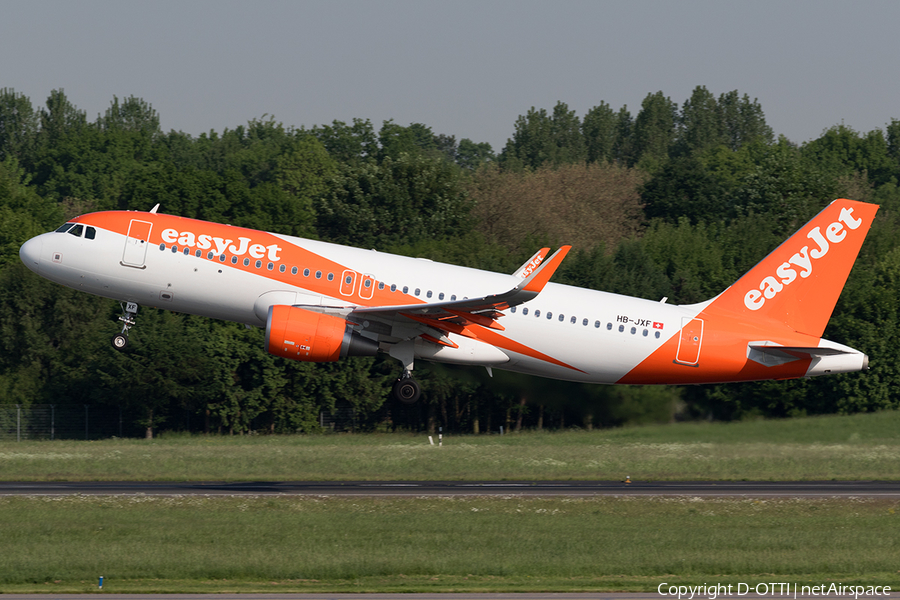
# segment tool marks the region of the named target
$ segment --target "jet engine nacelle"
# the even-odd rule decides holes
[[[304,309],[299,307],[286,305],[273,305],[268,308],[265,342],[267,353],[294,360],[312,362],[332,362],[348,356],[373,356],[379,351],[378,342],[363,337],[353,330],[345,319]]]

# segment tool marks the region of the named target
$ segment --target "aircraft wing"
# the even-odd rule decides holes
[[[567,245],[560,248],[548,259],[540,263],[533,271],[511,290],[502,293],[475,298],[433,303],[354,308],[351,315],[381,317],[392,320],[399,316],[404,317],[440,331],[468,335],[466,330],[469,326],[476,325],[498,330],[505,328],[496,321],[503,314],[499,311],[530,301],[539,294],[559,266],[571,247]]]

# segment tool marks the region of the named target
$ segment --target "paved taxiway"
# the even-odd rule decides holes
[[[900,497],[900,481],[727,482],[723,481],[701,482],[634,482],[630,483],[606,481],[441,481],[435,482],[415,481],[371,482],[339,482],[0,482],[0,495],[65,495],[76,494],[109,495],[319,495],[346,496],[424,496],[479,495],[508,496],[518,495],[541,496],[649,496],[658,495],[786,497]]]

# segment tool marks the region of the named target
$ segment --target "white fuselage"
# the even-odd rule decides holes
[[[55,282],[99,296],[187,313],[264,327],[267,304],[260,308],[259,299],[272,292],[297,293],[293,303],[339,307],[358,305],[343,295],[338,284],[330,295],[309,290],[317,270],[322,272],[319,285],[330,276],[313,264],[286,264],[288,272],[295,266],[299,269],[291,285],[272,280],[264,259],[261,268],[249,271],[233,268],[229,258],[224,262],[195,256],[195,250],[171,252],[171,245],[147,247],[141,268],[122,264],[125,236],[100,229],[92,240],[63,233],[49,233],[36,237],[23,248],[23,261],[39,274]],[[575,287],[549,283],[534,301],[504,311],[502,336],[528,348],[535,348],[569,366],[562,366],[510,349],[499,351],[478,348],[479,342],[450,335],[462,348],[436,348],[417,343],[416,358],[461,364],[477,364],[561,379],[612,384],[679,332],[683,319],[693,319],[703,305],[679,306]],[[513,276],[288,236],[278,235],[285,245],[299,247],[384,283],[386,287],[396,286],[396,304],[407,304],[410,298],[426,302],[479,297],[512,288],[521,280]],[[330,273],[338,281],[343,273]],[[273,300],[286,297],[276,293]]]

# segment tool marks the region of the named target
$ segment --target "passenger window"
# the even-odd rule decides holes
[[[535,317],[540,317],[540,310],[535,310]]]
[[[582,324],[584,325],[582,326],[587,326],[589,322],[587,318],[584,318]]]
[[[418,288],[416,288],[415,293],[414,291],[415,296],[419,296],[420,294],[420,289]]]
[[[231,261],[232,264],[237,264],[238,260],[238,257],[236,256],[232,256]]]
[[[564,315],[562,314],[560,314],[558,318],[559,321],[562,322],[564,321]],[[574,320],[573,321],[574,323]]]
[[[202,251],[198,249],[198,250],[195,251],[195,257],[201,257],[202,253]]]
[[[293,266],[291,270],[291,274],[293,275],[297,275],[298,271],[298,268],[295,266]]]
[[[552,318],[552,312],[547,311],[546,318],[549,320],[553,319]]]
[[[624,325],[619,325],[618,331],[621,333],[622,332],[624,332]]]
[[[510,309],[511,314],[512,313],[516,313],[516,306],[512,306]]]
[[[369,279],[366,279],[364,282],[364,287],[368,289],[369,288],[371,287],[372,283],[373,282]]]
[[[439,300],[443,300],[445,296],[443,292],[440,292],[438,298]]]
[[[345,279],[345,283],[348,285],[352,283],[352,277],[348,275]]]
[[[450,300],[452,301],[456,301],[456,295],[451,295],[451,296]]]
[[[334,277],[333,273],[329,273],[327,276],[327,280],[329,281],[333,281]]]
[[[395,284],[391,284],[390,289],[391,292],[396,292],[397,288],[397,285]]]
[[[68,231],[68,233],[76,237],[81,237],[82,235],[83,230],[83,226],[80,224],[78,224]]]
[[[85,238],[88,239],[95,239],[95,237],[96,231],[94,227],[87,226],[85,233]]]
[[[258,259],[255,263],[255,268],[260,269],[262,265],[262,262],[259,260]]]
[[[600,321],[595,321],[594,323],[594,327],[597,328],[601,327],[600,326]]]
[[[213,251],[209,251],[207,254],[207,259],[212,260],[214,257],[214,253]]]
[[[172,245],[171,248],[172,253],[176,253],[178,252],[178,248],[176,245]]]
[[[646,329],[644,329],[642,333],[643,336],[646,337],[648,336],[648,330]]]
[[[524,309],[523,307],[522,313],[523,315],[527,315],[529,310],[526,306]]]
[[[607,330],[612,330],[613,325],[610,321],[608,324],[607,322]]]
[[[660,337],[660,333],[661,332],[657,331],[655,333],[655,338],[659,339]]]
[[[282,264],[283,265],[280,265],[279,270],[282,274],[283,273],[286,271],[286,265]]]
[[[267,270],[271,270],[270,271],[274,269],[274,264],[270,262],[267,265]]]
[[[186,247],[183,249],[183,253],[186,257],[187,256],[190,254],[190,249]]]
[[[407,294],[409,290],[408,286],[404,286],[402,289],[402,293],[405,294]]]
[[[385,283],[383,282],[379,282],[378,285],[378,289],[380,290],[384,290],[385,286]]]
[[[250,265],[250,259],[248,258],[244,258],[243,263],[244,266],[246,267]]]
[[[636,327],[631,327],[630,333],[633,335],[637,332]]]
[[[322,273],[321,271],[317,271],[315,274],[315,278],[317,279],[321,279],[322,275]]]
[[[166,248],[165,243],[161,243],[159,246],[159,248],[162,252]]]
[[[310,269],[306,268],[305,270],[304,268],[303,275],[304,277],[308,277],[310,274]]]
[[[226,255],[223,253],[219,255],[219,261],[223,263],[226,261]]]
[[[570,320],[571,324],[575,324],[576,322],[576,317],[572,316]]]
[[[431,298],[432,296],[432,292],[430,289],[428,292],[427,290],[426,296],[427,298]]]

